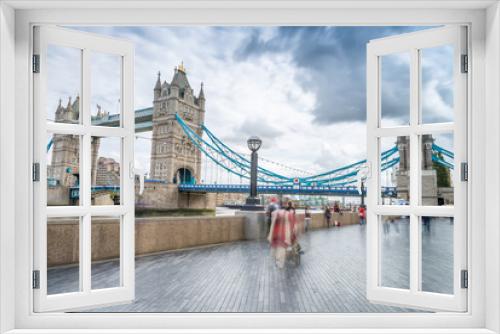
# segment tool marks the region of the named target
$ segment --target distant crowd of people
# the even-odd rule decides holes
[[[306,233],[311,227],[312,223],[312,212],[310,206],[305,206],[303,224],[297,220],[296,209],[293,202],[288,200],[279,202],[277,198],[272,197],[267,207],[266,212],[268,234],[268,238],[271,248],[271,253],[278,267],[282,269],[285,265],[288,255],[293,255],[296,259],[296,265],[300,262],[300,256],[303,252],[302,248],[299,243],[299,238],[302,233]],[[339,220],[332,220],[333,213],[340,215],[343,213],[338,202],[334,202],[333,208],[327,205],[323,208],[324,223],[328,229],[331,225],[340,226],[341,224]],[[360,205],[357,209],[360,225],[366,225],[366,205]]]
[[[344,212],[340,209],[340,206],[338,202],[334,202],[333,208],[328,205],[324,206],[323,214],[326,227],[329,228],[332,224],[332,213],[336,213],[340,215]],[[361,225],[365,225],[366,223],[366,206],[363,204],[358,207],[357,208],[359,220],[359,224]],[[339,226],[341,225],[340,221],[336,220],[333,220],[333,225],[335,226]],[[355,210],[355,207],[350,208]]]

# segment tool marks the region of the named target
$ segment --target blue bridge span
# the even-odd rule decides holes
[[[257,176],[259,194],[293,194],[316,195],[345,196],[360,196],[360,180],[364,178],[362,170],[366,169],[366,160],[362,160],[318,174],[302,176],[290,175],[284,175],[270,169],[259,166]],[[197,131],[189,124],[176,114],[176,119],[184,133],[190,141],[202,154],[209,161],[216,165],[219,170],[230,175],[237,176],[240,180],[240,184],[207,184],[193,178],[178,180],[178,191],[188,193],[249,193],[250,168],[250,160],[248,156],[237,152],[228,146],[207,128],[202,124],[203,136],[198,135]],[[433,143],[432,148],[432,161],[437,165],[450,169],[454,168],[453,161],[454,153]],[[136,110],[135,125],[137,132],[151,131],[153,110],[149,108]],[[381,153],[380,166],[381,172],[397,166],[400,160],[398,149],[396,145]],[[119,115],[108,115],[104,118],[92,120],[93,125],[111,126],[119,124]],[[93,187],[92,192],[106,191],[119,193],[119,185]],[[383,197],[396,197],[396,187],[383,187],[381,191]],[[73,200],[79,197],[79,186],[71,188],[70,196]],[[51,150],[52,140],[47,144],[47,150]],[[146,182],[166,182],[157,180],[146,180]]]
[[[258,185],[257,188],[258,193],[264,194],[313,195],[341,196],[348,197],[358,197],[361,195],[357,187],[352,186],[342,187],[316,186],[298,186],[276,185]],[[203,193],[250,193],[250,186],[247,184],[238,185],[230,184],[179,184],[178,188],[180,192]],[[385,197],[396,197],[396,187],[382,187],[382,195]]]

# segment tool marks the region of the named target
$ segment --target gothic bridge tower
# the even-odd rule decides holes
[[[434,143],[434,139],[432,135],[423,135],[421,138],[421,169],[420,174],[421,204],[424,205],[438,205],[438,197],[437,174],[432,159],[433,152],[432,145]],[[399,167],[395,173],[398,198],[409,201],[410,171],[410,142],[409,137],[399,136],[397,138],[396,144],[398,148],[400,160]]]
[[[189,140],[176,120],[175,115],[177,114],[201,137],[205,114],[205,98],[202,84],[197,97],[188,81],[186,70],[182,64],[174,69],[174,75],[170,83],[162,82],[159,73],[154,89],[153,112],[152,139],[150,166],[150,178],[165,181],[171,184],[199,182],[201,174],[201,153]]]

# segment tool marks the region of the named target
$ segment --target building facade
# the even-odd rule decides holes
[[[194,183],[199,182],[201,174],[201,152],[193,145],[176,120],[176,114],[180,116],[198,135],[202,136],[202,127],[205,117],[205,98],[202,84],[197,97],[192,87],[190,86],[184,66],[181,64],[174,70],[174,74],[170,84],[165,81],[161,82],[160,72],[154,88],[152,139],[150,166],[150,179],[161,180],[174,184],[183,183]]]
[[[442,171],[441,180],[442,185],[438,180],[438,171],[439,167],[433,162],[433,147],[434,139],[432,135],[421,135],[421,156],[420,185],[421,196],[420,200],[422,205],[448,205],[453,204],[453,190],[451,176],[449,170]],[[396,142],[400,156],[399,166],[395,171],[395,182],[397,189],[397,198],[409,202],[410,186],[410,142],[409,137],[403,136],[398,136]]]
[[[139,194],[136,185],[136,207],[146,209],[215,208],[215,194],[180,194],[176,186],[180,183],[197,183],[201,177],[201,153],[188,138],[176,120],[176,115],[180,116],[198,135],[202,136],[202,127],[205,117],[205,98],[202,83],[198,94],[195,93],[188,80],[186,70],[182,64],[175,68],[171,82],[162,81],[159,73],[153,92],[152,137],[150,159],[150,172],[143,193]],[[71,189],[79,186],[80,136],[66,135],[52,135],[48,149],[52,154],[48,169],[48,205],[66,205],[79,199],[70,197]],[[99,137],[93,137],[91,157],[91,186],[107,186],[92,192],[92,202],[110,205],[119,200],[119,195],[114,187],[120,187],[120,164],[114,160],[99,153],[100,141]],[[77,96],[73,102],[70,97],[66,107],[60,101],[55,114],[55,122],[79,123],[80,100]],[[92,123],[109,120],[110,115],[97,104],[97,115],[92,117]]]

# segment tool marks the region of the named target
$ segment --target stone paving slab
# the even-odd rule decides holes
[[[366,298],[366,227],[355,225],[312,231],[302,236],[300,241],[305,252],[298,267],[289,262],[284,270],[277,268],[272,259],[267,241],[246,241],[140,257],[136,258],[136,298],[134,303],[89,310],[93,312],[327,312],[331,313],[374,312],[414,312],[414,310],[370,303]],[[451,289],[446,282],[439,278],[450,274],[449,267],[451,247],[444,245],[453,229],[453,225],[446,221],[431,223],[424,240],[426,256],[436,260],[429,266],[425,266],[427,287],[430,291]],[[382,261],[386,269],[385,281],[396,285],[409,278],[405,272],[408,259],[408,225],[404,219],[390,224],[384,231],[382,248],[387,260]],[[93,265],[93,287],[109,287],[117,284],[117,260]],[[69,277],[73,268],[58,268],[49,271],[49,292],[68,290],[64,277]]]

